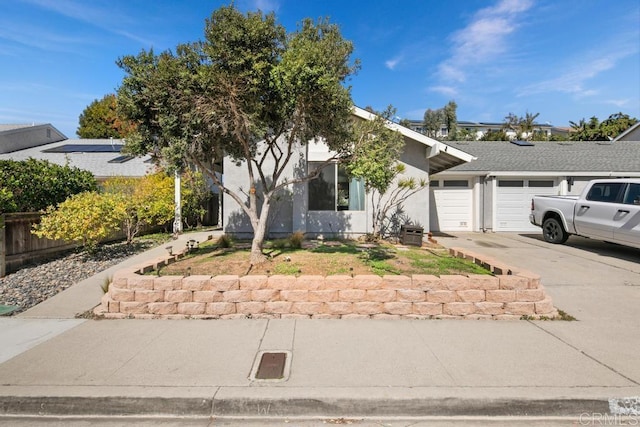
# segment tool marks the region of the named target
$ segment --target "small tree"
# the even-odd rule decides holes
[[[206,212],[205,205],[211,198],[212,194],[206,182],[204,175],[199,171],[194,171],[189,169],[182,174],[181,183],[182,211],[182,218],[184,223],[188,227],[201,224],[204,216]]]
[[[174,217],[173,179],[164,173],[160,172],[139,178],[117,177],[108,179],[104,184],[104,190],[117,204],[118,208],[122,214],[122,229],[126,232],[127,243],[131,243],[144,226],[162,225],[170,221]]]
[[[80,243],[89,250],[94,250],[99,242],[111,235],[114,231],[118,230],[124,214],[123,210],[116,199],[110,195],[105,195],[94,192],[85,192],[72,196],[63,202],[59,204],[57,208],[50,207],[45,211],[40,223],[34,226],[33,233],[38,236],[54,240],[62,240]]]
[[[395,110],[390,106],[372,121],[361,121],[355,124],[355,131],[359,138],[352,155],[345,167],[352,176],[364,179],[365,190],[371,197],[373,236],[383,238],[393,210],[399,208],[405,200],[427,185],[426,180],[417,180],[413,178],[400,178],[405,171],[405,166],[398,160],[404,148],[404,137],[398,132],[389,128],[390,118],[394,116]]]

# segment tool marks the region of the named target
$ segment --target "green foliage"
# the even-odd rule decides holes
[[[79,118],[79,126],[76,132],[80,138],[124,138],[133,131],[134,127],[131,122],[121,117],[117,111],[117,100],[115,94],[109,94],[104,96],[101,100],[95,100],[88,106],[84,109]]]
[[[51,207],[47,209],[41,219],[40,224],[34,226],[33,233],[38,236],[54,240],[62,240],[81,243],[90,250],[94,249],[99,242],[112,234],[114,230],[118,230],[123,217],[124,213],[118,202],[113,196],[108,194],[104,195],[96,192],[84,192],[72,196],[63,202],[59,204],[57,208]]]
[[[211,198],[212,194],[206,182],[204,175],[200,172],[187,169],[181,176],[182,219],[185,225],[188,227],[200,225],[206,212],[205,205]]]
[[[259,260],[272,198],[282,188],[292,183],[281,178],[289,165],[294,144],[305,143],[321,136],[335,153],[338,160],[350,147],[350,120],[352,104],[349,88],[343,83],[358,69],[358,62],[350,63],[349,58],[353,50],[352,43],[343,39],[338,28],[325,20],[316,21],[304,20],[296,32],[288,35],[272,14],[264,15],[260,12],[243,14],[232,5],[215,10],[206,22],[204,41],[176,46],[175,52],[167,51],[157,55],[152,51],[143,51],[136,56],[124,56],[117,63],[126,74],[117,95],[119,110],[130,120],[138,124],[136,132],[127,138],[127,149],[135,154],[154,153],[165,165],[182,170],[193,163],[238,204],[249,218],[254,231],[252,262]],[[215,165],[220,163],[226,154],[246,166],[248,174],[247,194],[226,188],[215,172]],[[302,176],[297,183],[313,178]]]
[[[444,123],[448,130],[448,135],[447,139],[455,141],[457,138],[457,104],[453,100],[448,102],[443,109]]]
[[[29,159],[24,161],[0,160],[0,213],[19,212],[36,212],[61,203],[71,195],[87,191],[94,191],[97,187],[96,181],[91,173],[74,167],[62,166],[42,160]]]
[[[387,191],[399,172],[398,160],[404,148],[404,137],[399,132],[386,127],[390,119],[396,112],[390,105],[385,112],[378,114],[374,120],[360,120],[354,126],[357,141],[354,145],[351,156],[345,166],[346,169],[351,176],[364,179],[366,192],[374,190],[383,193]]]
[[[443,109],[431,110],[433,109],[427,109],[424,114],[423,121],[423,125],[425,133],[428,136],[435,139],[444,121],[444,113]]]
[[[571,121],[569,122],[572,129],[570,133],[569,139],[573,141],[607,141],[613,139],[638,122],[638,120],[620,112],[615,114],[610,115],[607,119],[600,123],[597,117],[592,117],[588,122],[582,119],[578,123]]]
[[[485,132],[480,139],[482,141],[507,141],[510,139],[509,138],[504,130],[490,130],[486,132]]]
[[[174,182],[173,178],[168,176],[164,173],[160,172],[138,178],[113,177],[107,180],[103,185],[105,193],[110,195],[117,204],[120,211],[124,213],[122,220],[122,226],[127,236],[127,242],[131,243],[133,239],[140,231],[143,226],[150,225],[163,225],[170,221],[174,216],[173,186]]]
[[[539,115],[541,113],[532,113],[526,112],[525,117],[520,117],[512,113],[510,113],[505,117],[502,130],[516,132],[516,140],[533,140],[536,133],[535,130],[535,120]],[[508,140],[508,138],[504,140]]]

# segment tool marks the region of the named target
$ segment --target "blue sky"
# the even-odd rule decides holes
[[[235,4],[241,11],[259,10],[275,12],[279,22],[292,32],[303,18],[329,17],[355,45],[354,58],[360,58],[363,68],[349,81],[355,105],[383,110],[389,103],[397,108],[398,117],[421,120],[426,108],[439,109],[452,99],[458,104],[458,119],[479,122],[502,122],[507,114],[539,113],[538,122],[561,126],[594,116],[601,120],[618,111],[640,119],[640,0],[405,0],[396,2],[372,0],[236,0]],[[117,90],[124,74],[115,64],[117,58],[152,48],[157,52],[173,48],[178,44],[202,39],[204,21],[212,11],[230,1],[197,0],[2,0],[0,19],[0,123],[51,123],[69,137],[75,137],[80,112],[91,102]]]

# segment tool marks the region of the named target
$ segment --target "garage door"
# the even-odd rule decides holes
[[[539,228],[530,224],[529,219],[531,200],[534,195],[558,195],[558,188],[554,180],[536,179],[499,179],[497,183],[496,202],[495,208],[496,216],[496,224],[495,231],[539,231]]]
[[[468,180],[460,180],[450,179],[448,180],[432,180],[430,183],[430,231],[472,231],[472,191]]]

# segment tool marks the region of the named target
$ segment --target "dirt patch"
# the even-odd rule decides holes
[[[329,242],[305,242],[304,249],[293,249],[285,247],[269,247],[264,251],[269,257],[267,262],[248,271],[249,263],[249,249],[247,244],[237,244],[231,248],[219,248],[214,244],[204,245],[177,262],[161,269],[160,275],[269,275],[276,274],[297,275],[378,274],[408,274],[481,274],[489,272],[467,261],[449,256],[445,248],[432,244],[421,248],[387,244],[362,244],[352,241],[333,241]]]

